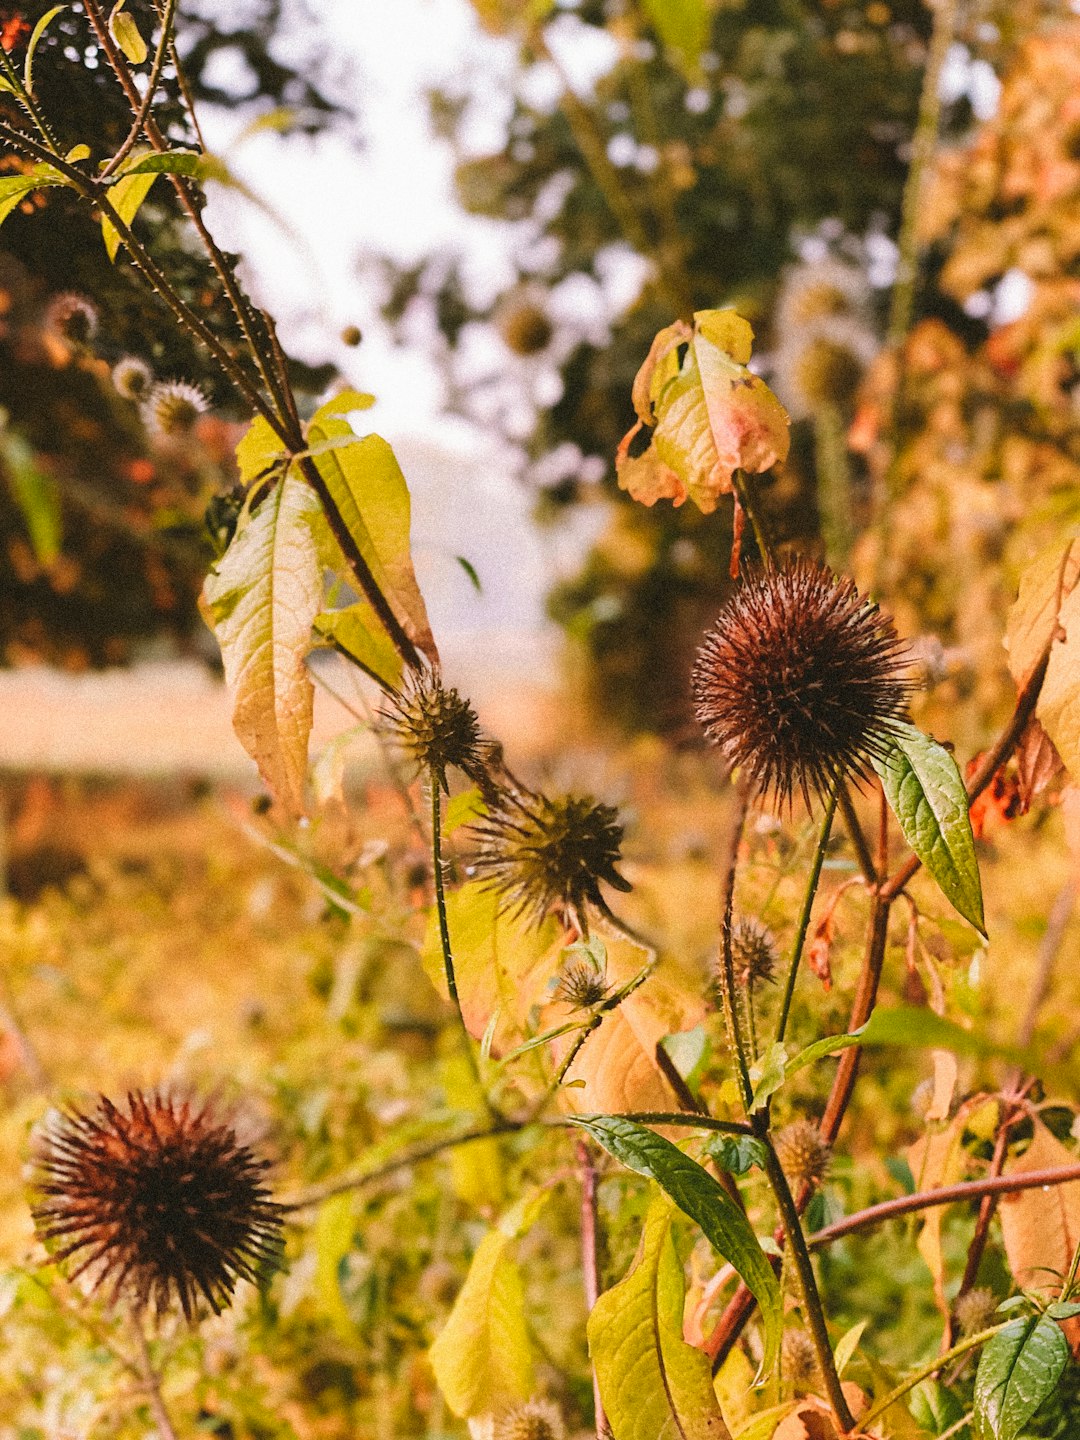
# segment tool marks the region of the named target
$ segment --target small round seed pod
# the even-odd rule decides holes
[[[505,796],[502,805],[471,829],[479,845],[471,865],[487,886],[500,894],[511,914],[530,914],[538,925],[553,907],[560,907],[584,922],[588,904],[606,910],[600,886],[601,882],[625,893],[633,887],[617,872],[623,831],[614,808],[587,797],[567,795],[555,798],[535,794],[526,800]]]
[[[437,669],[426,668],[410,674],[400,690],[389,699],[380,712],[380,718],[401,748],[414,763],[418,771],[432,774],[441,789],[448,792],[447,771],[452,768],[459,769],[483,789],[488,787],[487,747],[483,739],[478,718],[470,703],[454,688],[445,686]]]
[[[152,433],[165,438],[177,438],[190,434],[199,418],[208,408],[206,397],[197,386],[181,381],[169,381],[155,384],[142,405],[143,421]]]
[[[781,1371],[784,1379],[796,1394],[804,1394],[814,1388],[819,1376],[817,1357],[812,1340],[808,1333],[802,1328],[790,1328],[784,1331],[781,1348]]]
[[[146,362],[136,356],[125,355],[114,365],[111,374],[114,387],[123,398],[133,402],[140,402],[146,399],[154,383],[153,374]]]
[[[74,345],[87,345],[97,333],[99,321],[98,309],[87,297],[73,292],[63,292],[53,296],[45,309],[43,320],[44,330]]]
[[[989,1288],[976,1287],[957,1297],[953,1307],[953,1314],[961,1338],[976,1334],[992,1324],[997,1310],[998,1298]]]
[[[815,1187],[820,1186],[827,1174],[831,1157],[831,1148],[821,1139],[818,1126],[810,1120],[800,1119],[790,1123],[776,1134],[773,1141],[777,1156],[788,1180],[794,1185],[806,1184]]]
[[[498,1416],[495,1420],[493,1428],[493,1440],[566,1440],[566,1428],[560,1411],[552,1402],[544,1400],[530,1400]]]
[[[609,994],[604,975],[588,960],[571,963],[565,970],[559,980],[555,993],[556,998],[572,1008],[583,1010],[589,1009],[605,1000]]]
[[[757,792],[774,796],[779,809],[790,805],[796,789],[810,805],[811,793],[824,797],[839,778],[864,778],[874,756],[884,752],[890,729],[906,716],[910,684],[904,673],[904,649],[889,618],[858,592],[852,581],[802,557],[781,567],[749,571],[699,649],[691,680],[696,714],[708,739],[720,749],[733,767],[743,767]]]
[[[774,983],[779,962],[776,941],[770,930],[758,921],[750,917],[742,917],[732,926],[731,945],[732,959],[736,980],[744,987],[753,991],[764,983]]]
[[[217,1314],[230,1303],[238,1278],[253,1280],[280,1255],[282,1211],[272,1200],[264,1179],[267,1167],[209,1107],[188,1100],[135,1091],[119,1106],[101,1095],[93,1109],[66,1111],[44,1139],[39,1158],[34,1218],[40,1238],[54,1248],[54,1262],[75,1261],[70,1278],[86,1275],[93,1288],[105,1287],[112,1304],[125,1296],[141,1309],[152,1305],[160,1315],[175,1301],[191,1322],[202,1299]]]

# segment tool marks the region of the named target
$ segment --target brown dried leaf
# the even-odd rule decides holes
[[[1067,1273],[1076,1247],[1080,1240],[1080,1180],[1068,1184],[1024,1191],[1000,1197],[1000,1213],[1006,1254],[1013,1277],[1021,1287],[1056,1294],[1061,1287],[1054,1275],[1063,1276]],[[1075,1164],[1077,1158],[1037,1119],[1032,1140],[1024,1155],[1006,1162],[1004,1173],[1011,1175]]]
[[[1023,732],[1016,754],[1019,792],[1022,809],[1026,813],[1034,799],[1046,789],[1057,777],[1063,768],[1061,758],[1038,718],[1033,717]]]

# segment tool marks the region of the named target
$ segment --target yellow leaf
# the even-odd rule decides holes
[[[983,1101],[962,1105],[947,1126],[929,1130],[907,1150],[906,1156],[918,1191],[929,1191],[957,1182],[963,1174],[965,1155],[962,1144],[962,1138],[972,1112],[982,1107]],[[932,1274],[936,1303],[943,1316],[948,1317],[949,1307],[945,1292],[945,1275],[942,1242],[942,1226],[946,1207],[936,1206],[926,1212],[916,1246]]]
[[[406,633],[419,650],[436,664],[438,657],[424,602],[416,581],[410,551],[411,506],[407,484],[389,444],[374,433],[334,448],[319,450],[329,442],[352,440],[354,431],[330,406],[341,405],[354,411],[365,397],[346,391],[318,411],[308,428],[308,443],[314,453],[315,465],[345,526]]]
[[[145,62],[148,54],[148,48],[133,17],[121,10],[125,0],[118,0],[109,18],[108,27],[112,38],[131,64],[140,65]]]
[[[485,1414],[528,1398],[533,1389],[534,1363],[526,1316],[524,1290],[520,1273],[510,1251],[512,1242],[534,1223],[548,1193],[524,1197],[483,1238],[474,1255],[468,1275],[444,1327],[428,1352],[439,1388],[452,1412],[461,1418]]]
[[[447,917],[457,985],[466,1026],[475,1038],[482,1038],[493,1015],[498,1009],[499,1019],[490,1052],[496,1058],[525,1037],[524,1023],[531,1007],[540,1001],[549,980],[556,973],[563,934],[553,919],[538,929],[499,909],[499,896],[474,881],[447,895]],[[442,996],[447,994],[437,918],[432,910],[420,955],[427,973]]]
[[[1018,598],[1010,612],[1005,643],[1009,651],[1009,668],[1019,688],[1027,681],[1057,626],[1061,632],[1051,649],[1048,666],[1036,710],[1037,717],[1073,777],[1080,777],[1080,583],[1080,537],[1074,537],[1065,544],[1058,544],[1042,552],[1022,576]]]
[[[790,442],[788,415],[764,382],[747,368],[753,333],[745,320],[732,310],[697,311],[692,329],[682,320],[658,332],[633,385],[633,401],[640,421],[621,442],[615,459],[620,486],[646,505],[668,497],[677,506],[690,498],[704,514],[715,510],[720,496],[731,492],[736,469],[758,474],[786,458]],[[648,448],[639,456],[629,456],[629,445],[644,424],[655,426]],[[686,346],[680,363],[678,351]]]
[[[341,610],[324,612],[314,619],[315,630],[386,688],[397,689],[402,681],[403,661],[369,603],[363,600]]]
[[[108,195],[109,201],[120,217],[129,227],[157,178],[155,173],[125,176],[111,186]],[[101,221],[104,242],[110,260],[114,261],[121,242],[120,233],[108,218],[103,216]]]
[[[321,512],[315,494],[297,477],[287,476],[253,512],[203,586],[202,609],[221,646],[226,679],[234,699],[233,726],[242,744],[256,762],[271,793],[292,814],[302,813],[313,705],[313,685],[304,662],[311,646],[312,622],[321,605],[322,575],[313,528]]]
[[[1080,1237],[1080,1181],[1043,1189],[1033,1189],[1001,1197],[1000,1214],[1005,1248],[1010,1270],[1019,1287],[1056,1295],[1061,1289],[1060,1280],[1055,1283],[1054,1274],[1063,1277],[1067,1272]],[[1008,1161],[1003,1170],[1009,1175],[1021,1175],[1027,1172],[1075,1164],[1077,1158],[1040,1121],[1035,1120],[1032,1142],[1022,1156]]]
[[[285,452],[283,442],[264,417],[258,415],[248,427],[236,447],[235,451],[241,482],[246,485],[263,476],[276,463],[284,459]]]
[[[653,1201],[647,1216],[638,1254],[627,1277],[600,1296],[588,1320],[588,1340],[602,1401],[615,1440],[732,1440],[714,1391],[708,1357],[683,1340],[684,1276],[670,1233],[671,1205],[663,1198]]]

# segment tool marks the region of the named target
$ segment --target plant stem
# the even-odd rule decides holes
[[[834,784],[827,801],[816,844],[802,907],[796,929],[776,1031],[776,1044],[783,1041],[788,1021],[797,977],[832,824],[837,804],[838,785]]]
[[[178,1435],[169,1415],[162,1394],[160,1377],[153,1365],[140,1317],[134,1313],[131,1317],[131,1328],[136,1344],[138,1368],[146,1391],[154,1421],[161,1440],[178,1440]]]
[[[874,887],[878,884],[880,877],[846,783],[841,781],[838,791],[838,801],[860,870],[868,886]]]
[[[18,69],[4,48],[0,45],[0,69],[11,86],[18,101],[38,130],[52,154],[58,156],[62,153],[58,142],[32,95],[24,85]]]
[[[758,1127],[758,1135],[763,1145],[766,1175],[776,1201],[793,1261],[804,1313],[817,1356],[819,1369],[839,1429],[845,1433],[853,1429],[855,1423],[843,1391],[828,1335],[825,1317],[806,1240],[795,1201],[765,1125]]]
[[[939,1355],[910,1374],[898,1385],[870,1407],[860,1418],[860,1426],[865,1430],[922,1381],[928,1378],[956,1359],[981,1346],[991,1339],[1011,1322],[1006,1322],[982,1331],[975,1335],[967,1338],[949,1350]]]
[[[441,791],[439,775],[433,768],[429,774],[431,797],[432,850],[435,896],[444,971],[449,996],[456,1012],[471,1070],[479,1092],[490,1112],[491,1107],[481,1075],[478,1061],[464,1017],[458,991],[448,925],[441,844]]]
[[[334,1196],[364,1188],[453,1148],[515,1132],[524,1128],[524,1123],[501,1118],[489,1125],[440,1139],[412,1150],[374,1169],[359,1175],[338,1177],[314,1186],[280,1202],[281,1208],[289,1213],[311,1208]]]
[[[599,1264],[597,1240],[597,1177],[588,1142],[583,1136],[575,1142],[581,1181],[581,1243],[584,1289],[587,1315],[591,1313],[599,1297]],[[604,1440],[608,1427],[594,1365],[592,1371],[596,1440]]]
[[[732,819],[727,851],[725,856],[722,907],[720,959],[720,987],[724,1022],[743,1105],[748,1116],[752,1112],[753,1094],[745,1046],[741,1033],[732,952],[732,917],[734,892],[739,850],[748,807],[749,791],[743,783],[736,788],[736,811]]]
[[[835,570],[841,569],[847,564],[854,538],[851,489],[851,476],[843,417],[835,404],[824,404],[814,416],[815,463],[817,482],[817,503],[821,532],[828,563]]]
[[[171,41],[171,35],[177,0],[165,0],[165,6],[160,18],[160,34],[145,93],[127,136],[111,159],[101,172],[100,178],[106,179],[117,170],[136,143],[149,117]]]
[[[770,567],[776,563],[773,542],[766,522],[758,507],[751,483],[743,470],[737,468],[733,473],[733,486],[736,498],[749,519],[762,562],[766,567]]]

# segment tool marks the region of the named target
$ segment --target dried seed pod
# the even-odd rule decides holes
[[[135,1091],[121,1107],[101,1095],[93,1109],[66,1111],[41,1144],[33,1215],[40,1237],[52,1247],[56,1262],[76,1261],[70,1276],[86,1275],[95,1289],[104,1286],[112,1303],[124,1295],[140,1307],[153,1306],[159,1314],[176,1300],[190,1322],[202,1298],[216,1314],[230,1303],[238,1278],[253,1280],[280,1255],[282,1211],[272,1200],[264,1178],[267,1167],[207,1105],[160,1094]]]
[[[803,1328],[790,1328],[784,1331],[781,1349],[781,1369],[783,1377],[797,1394],[804,1394],[816,1386],[819,1375],[817,1357],[811,1337]]]
[[[147,397],[153,385],[153,373],[148,364],[140,358],[132,355],[124,355],[113,367],[111,374],[114,387],[123,398],[135,402],[140,402]]]
[[[530,1400],[498,1416],[495,1420],[493,1428],[493,1440],[566,1440],[566,1428],[560,1411],[552,1402],[545,1400]]]
[[[155,384],[143,404],[142,411],[144,422],[152,433],[167,438],[181,437],[191,433],[199,417],[208,409],[208,402],[200,388],[187,382],[174,380]]]
[[[789,1123],[775,1135],[773,1143],[780,1163],[789,1181],[795,1185],[807,1184],[816,1187],[822,1183],[827,1174],[831,1158],[831,1148],[821,1138],[818,1126],[810,1120],[800,1119]]]
[[[500,893],[511,913],[531,914],[538,924],[555,905],[583,920],[587,905],[606,908],[600,888],[602,883],[624,892],[633,888],[617,871],[623,832],[615,808],[589,798],[569,795],[553,798],[535,794],[526,800],[505,796],[501,805],[471,830],[479,845],[471,864],[486,885]]]
[[[904,648],[887,616],[858,592],[852,581],[808,560],[799,559],[785,566],[749,572],[699,649],[692,679],[696,715],[710,741],[720,748],[732,766],[742,766],[758,792],[772,794],[782,809],[798,790],[809,805],[811,794],[826,795],[838,778],[866,776],[872,758],[885,750],[891,727],[906,716],[910,684],[904,673]]]
[[[997,1312],[998,1298],[989,1288],[976,1287],[957,1297],[953,1307],[953,1314],[959,1334],[964,1337],[976,1334],[991,1325]]]
[[[43,326],[45,330],[74,345],[87,345],[94,337],[98,331],[99,317],[97,308],[87,297],[73,292],[63,292],[53,296],[44,311]]]
[[[758,988],[762,983],[774,983],[779,962],[776,941],[770,930],[758,921],[750,917],[741,917],[732,928],[731,943],[732,960],[736,980],[743,986],[751,990]]]
[[[391,697],[380,712],[380,718],[420,772],[432,772],[442,790],[448,791],[447,770],[456,767],[484,789],[489,787],[487,760],[488,747],[482,736],[478,718],[470,703],[456,689],[445,686],[437,669],[426,668],[410,675],[400,690]]]

